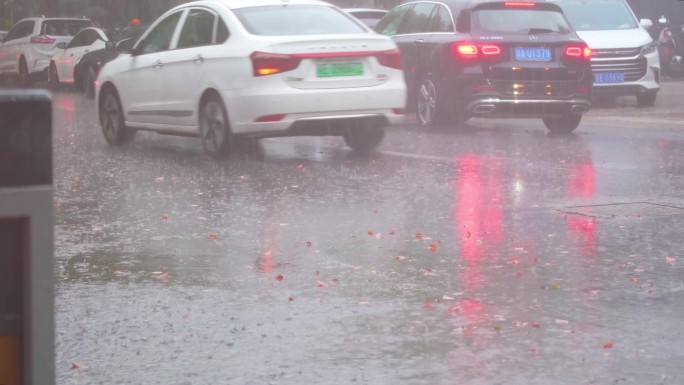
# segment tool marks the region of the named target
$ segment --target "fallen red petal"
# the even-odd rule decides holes
[[[281,274],[278,274],[276,277],[276,278],[278,281],[282,281],[284,278],[285,277]]]
[[[216,234],[214,233],[209,233],[209,239],[215,240],[216,238]]]
[[[328,284],[322,281],[317,281],[317,286],[320,287],[326,287],[327,285]]]
[[[437,247],[437,245],[435,244],[430,244],[429,247],[429,251],[433,252],[436,251]]]
[[[307,247],[311,247],[312,246],[312,242],[311,241],[307,241],[306,244]]]
[[[415,234],[415,238],[420,239],[423,237],[422,233],[418,232]]]
[[[424,307],[430,308],[434,307],[434,303],[432,301],[426,300],[424,303]]]
[[[613,344],[611,343],[605,343],[603,346],[604,349],[609,349],[613,348]]]
[[[167,214],[163,214],[165,215],[162,215],[161,219],[166,221],[167,219],[168,221],[169,216]]]

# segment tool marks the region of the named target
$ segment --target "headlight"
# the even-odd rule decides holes
[[[645,45],[641,48],[641,55],[645,55],[654,52],[657,48],[657,43],[654,41],[651,42]]]

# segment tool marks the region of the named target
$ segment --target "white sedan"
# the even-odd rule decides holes
[[[132,52],[122,54],[103,67],[96,82],[98,111],[105,138],[112,146],[132,141],[136,130],[150,130],[165,134],[199,136],[206,152],[216,158],[227,155],[236,135],[257,138],[274,136],[327,135],[343,136],[348,146],[357,151],[371,151],[381,143],[386,126],[401,119],[407,97],[400,52],[390,38],[375,33],[360,22],[333,5],[315,0],[209,0],[183,4],[167,12],[154,22],[133,47]]]
[[[81,29],[66,46],[62,51],[52,57],[49,65],[48,76],[48,82],[51,89],[56,90],[63,84],[73,84],[74,80],[73,72],[75,66],[82,56],[89,52],[105,48],[106,41],[108,41],[106,34],[102,29],[93,27]]]

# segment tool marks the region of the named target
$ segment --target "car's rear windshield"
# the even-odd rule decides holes
[[[638,28],[637,22],[627,5],[623,1],[605,0],[593,0],[591,1],[560,1],[556,3],[560,5],[574,29],[578,31],[609,30],[631,29]]]
[[[46,35],[55,36],[73,36],[77,34],[81,29],[92,26],[92,22],[89,20],[45,20],[42,25],[41,33]]]
[[[557,33],[565,34],[571,32],[571,28],[561,13],[556,11],[546,10],[516,9],[482,9],[473,12],[471,18],[471,28],[474,33],[528,34]]]
[[[366,33],[364,29],[348,15],[337,9],[326,5],[276,5],[272,6],[248,7],[235,9],[234,12],[248,31],[254,35],[274,36],[297,35],[335,34],[343,34]]]

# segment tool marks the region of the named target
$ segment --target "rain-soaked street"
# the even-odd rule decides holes
[[[198,139],[139,133],[131,147],[107,147],[96,119],[94,102],[70,90],[54,94],[56,289],[56,363],[58,384],[234,385],[269,384],[404,384],[507,384],[684,384],[684,260],[682,234],[684,227],[684,83],[665,83],[654,108],[637,108],[633,97],[593,109],[572,137],[549,137],[541,120],[470,120],[467,130],[421,130],[411,121],[391,128],[377,153],[366,157],[351,152],[340,138],[305,138],[269,139],[252,143],[226,161],[214,161],[204,154]]]

